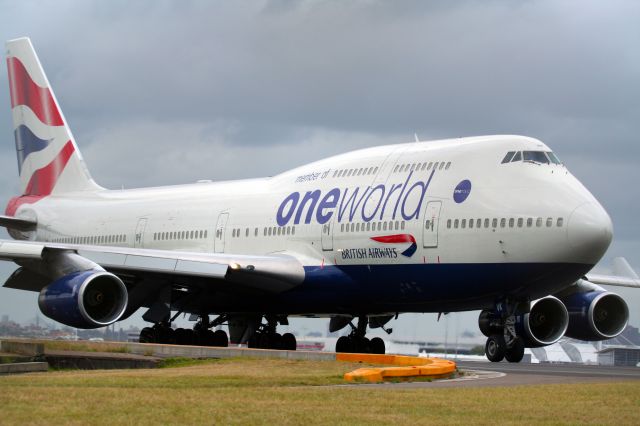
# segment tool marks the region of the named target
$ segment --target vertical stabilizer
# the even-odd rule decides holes
[[[13,215],[22,204],[31,204],[42,198],[52,194],[81,191],[93,191],[101,189],[93,180],[88,171],[33,47],[28,38],[20,38],[6,42],[7,67],[8,71],[15,141],[22,195],[12,199],[6,209],[6,214]]]

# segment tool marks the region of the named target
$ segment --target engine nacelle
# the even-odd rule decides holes
[[[517,334],[522,336],[526,347],[537,347],[550,345],[556,342],[562,338],[566,331],[569,323],[569,317],[567,309],[563,303],[557,298],[553,296],[548,296],[531,302],[530,312],[516,317],[516,324]]]
[[[120,318],[126,309],[128,301],[128,295],[126,287],[118,277],[110,273],[102,271],[89,270],[70,274],[58,279],[42,289],[39,295],[38,304],[43,314],[52,319],[63,324],[73,327],[86,329],[103,327],[112,324]]]
[[[561,299],[567,308],[569,315],[569,325],[566,333],[568,337],[589,341],[604,340],[612,338],[620,334],[625,328],[628,322],[629,312],[626,302],[617,294],[602,290],[593,290],[584,292],[577,292],[565,296]]]

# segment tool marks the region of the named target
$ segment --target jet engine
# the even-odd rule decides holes
[[[567,309],[563,303],[557,298],[553,296],[548,296],[531,302],[530,312],[516,317],[516,327],[518,335],[522,336],[526,347],[537,347],[550,345],[556,342],[562,338],[566,331],[569,323],[569,317]]]
[[[118,277],[110,273],[102,271],[91,270],[77,272],[61,277],[42,289],[39,294],[38,303],[43,314],[56,321],[72,327],[87,329],[103,327],[113,323],[121,317],[127,307],[128,295],[126,287]]]
[[[628,322],[629,312],[627,304],[619,295],[607,291],[597,286],[593,286],[595,289],[589,291],[577,292],[565,296],[561,298],[569,313],[569,323],[566,336],[582,340],[593,341],[610,339],[620,334],[625,328]]]

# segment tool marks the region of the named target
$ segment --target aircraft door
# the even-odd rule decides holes
[[[441,201],[431,201],[427,203],[425,211],[423,231],[423,248],[432,248],[438,246],[438,233],[439,219],[442,203]]]
[[[321,238],[322,248],[324,251],[328,251],[333,250],[333,220],[330,221],[322,225],[322,233]]]
[[[147,222],[147,218],[140,218],[138,221],[135,232],[134,239],[134,247],[140,248],[144,247],[144,234]]]
[[[223,253],[225,249],[225,233],[226,225],[228,221],[229,213],[221,213],[218,218],[214,238],[214,253]]]

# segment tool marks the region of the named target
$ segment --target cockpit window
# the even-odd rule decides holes
[[[546,152],[546,153],[551,161],[552,163],[557,164],[562,164],[561,162],[556,155],[552,152]]]
[[[513,162],[517,162],[522,160],[522,154],[519,150],[513,157],[511,161]]]
[[[545,153],[541,151],[523,151],[523,161],[528,161],[543,164],[549,164],[549,160]]]
[[[513,151],[509,151],[511,152],[508,152],[502,161],[502,164],[509,163],[514,155],[516,153]]]

